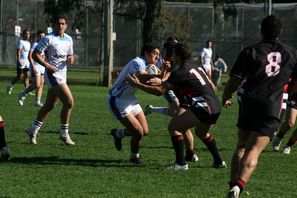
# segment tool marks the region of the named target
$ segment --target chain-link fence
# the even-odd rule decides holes
[[[161,12],[169,12],[176,18],[169,24],[165,22],[162,23],[163,28],[157,28],[154,37],[161,46],[163,42],[168,36],[174,35],[177,31],[176,28],[183,28],[185,33],[185,39],[192,49],[194,57],[197,57],[200,49],[205,45],[205,41],[209,39],[213,40],[214,44],[214,53],[220,53],[229,65],[233,64],[237,55],[242,48],[253,43],[260,41],[260,23],[263,17],[267,15],[267,5],[263,4],[250,5],[241,3],[221,6],[214,8],[213,4],[203,4],[175,3],[163,2]],[[15,65],[16,43],[19,38],[15,34],[15,26],[19,26],[23,29],[28,28],[32,31],[32,42],[35,38],[34,35],[38,30],[42,30],[46,31],[48,26],[47,17],[44,13],[44,5],[42,0],[0,0],[1,4],[0,23],[0,40],[1,44],[0,53],[0,65]],[[69,18],[69,27],[67,31],[74,39],[74,49],[76,57],[76,64],[72,67],[81,68],[98,68],[102,65],[104,57],[102,53],[102,44],[104,41],[104,19],[101,10],[95,9],[86,9],[84,17],[85,24],[80,30],[79,36],[71,25],[75,16],[74,12]],[[114,67],[122,67],[132,58],[139,55],[142,43],[142,20],[121,16],[114,16],[114,30],[116,34],[116,39],[114,43]],[[284,29],[280,39],[296,47],[297,43],[296,33],[297,31],[297,4],[273,4],[273,14],[277,15],[283,23]],[[95,7],[95,1],[86,1],[86,6],[89,8]],[[157,18],[156,21],[162,21],[162,18]]]

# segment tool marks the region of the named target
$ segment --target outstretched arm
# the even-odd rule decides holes
[[[127,75],[126,79],[130,84],[147,92],[151,94],[159,96],[163,94],[166,90],[166,88],[162,85],[164,84],[157,86],[153,86],[142,83],[135,74],[131,75]]]
[[[232,104],[232,95],[238,88],[242,81],[242,79],[238,77],[233,76],[232,75],[226,84],[222,97],[222,105],[226,108],[231,106]]]

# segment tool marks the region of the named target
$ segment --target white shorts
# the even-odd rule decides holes
[[[207,71],[211,71],[212,67],[211,69],[211,65],[203,64],[203,69],[204,67],[205,71],[209,72]]]
[[[143,111],[136,98],[130,98],[133,100],[125,99],[124,100],[122,99],[117,97],[109,96],[111,95],[107,96],[106,101],[110,111],[118,120],[125,118],[128,114],[132,114],[135,116],[141,112],[142,111]]]
[[[34,65],[37,71],[36,72],[35,74],[33,71],[32,66],[30,67],[31,77],[37,77],[43,75],[44,75],[45,71],[45,67],[42,66],[38,64],[36,64]]]
[[[47,83],[48,88],[52,88],[53,87],[61,84],[65,84],[66,83],[67,73],[68,72],[57,72],[53,74],[46,70],[44,74],[44,78],[46,85]]]
[[[28,68],[29,70],[30,66],[30,63],[28,59],[20,59],[20,61],[22,65],[18,67],[21,69],[23,69]]]

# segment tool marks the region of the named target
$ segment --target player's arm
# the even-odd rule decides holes
[[[165,85],[164,84],[157,86],[152,86],[145,83],[142,83],[139,79],[135,74],[131,75],[128,74],[126,78],[127,82],[134,86],[143,90],[151,94],[159,96],[165,93],[166,91],[167,90]]]
[[[22,49],[18,48],[17,51],[17,61],[19,66],[22,66],[21,59],[21,53]]]
[[[74,59],[75,61],[74,56],[75,55],[67,55],[67,64],[71,64],[70,65],[74,64]]]
[[[43,57],[42,52],[39,51],[35,48],[32,54],[32,58],[41,65],[48,69],[50,72],[54,73],[58,71],[58,69],[54,66],[45,61],[45,59]]]
[[[235,76],[231,76],[226,84],[222,97],[222,105],[227,108],[228,107],[232,105],[232,95],[238,88],[242,81],[242,78]]]
[[[297,79],[291,79],[290,84],[289,82],[288,92],[291,94],[296,94],[297,92]]]
[[[36,73],[37,71],[35,65],[34,66],[34,61],[32,55],[33,51],[30,50],[29,55],[29,61],[32,67],[33,73]]]

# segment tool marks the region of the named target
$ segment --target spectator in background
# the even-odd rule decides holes
[[[216,87],[219,86],[222,73],[222,71],[227,72],[227,65],[223,59],[222,59],[220,54],[216,54],[214,61],[214,65],[212,73],[212,80],[214,84]]]
[[[7,86],[7,92],[9,95],[11,94],[15,83],[16,83],[22,78],[24,78],[24,85],[26,89],[29,85],[29,76],[30,78],[29,70],[30,66],[29,57],[29,53],[31,45],[30,40],[29,42],[30,36],[30,31],[27,29],[25,29],[22,34],[22,38],[18,41],[17,48],[17,52],[16,54],[17,58],[16,62],[17,72],[17,76],[10,81],[12,82],[8,85]]]

